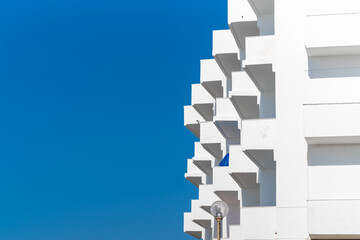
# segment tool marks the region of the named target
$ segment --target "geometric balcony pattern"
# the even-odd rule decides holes
[[[360,43],[360,34],[355,25],[360,21],[360,0],[329,1],[325,0],[307,1],[271,0],[228,0],[228,21],[229,29],[215,30],[212,35],[212,59],[201,60],[199,82],[191,86],[191,105],[184,106],[184,124],[198,139],[194,146],[194,155],[188,157],[185,178],[198,189],[198,198],[191,200],[191,211],[184,213],[184,232],[198,239],[214,239],[216,235],[216,221],[209,211],[215,201],[225,201],[229,207],[229,214],[222,220],[222,239],[241,240],[278,239],[360,239]]]
[[[191,88],[191,105],[184,107],[184,125],[200,139],[195,144],[194,156],[188,160],[188,167],[184,177],[199,189],[199,198],[191,201],[191,211],[184,214],[184,231],[196,238],[210,239],[216,232],[214,219],[210,213],[210,207],[213,202],[220,200],[225,201],[229,206],[230,210],[229,214],[223,221],[222,234],[223,238],[232,239],[238,239],[241,235],[249,239],[258,237],[273,238],[274,223],[270,225],[266,223],[276,218],[275,203],[275,182],[276,176],[274,155],[275,135],[275,117],[273,104],[269,104],[272,100],[264,96],[269,92],[274,92],[274,82],[272,68],[274,37],[270,35],[262,37],[261,33],[269,33],[268,27],[274,22],[265,23],[266,18],[261,18],[262,23],[258,25],[258,17],[254,10],[253,5],[246,0],[229,0],[229,29],[213,31],[213,45],[212,54],[214,58],[201,60],[200,77],[199,84],[193,84]],[[255,231],[240,225],[240,221],[248,221],[250,225],[257,220],[264,229],[260,235]],[[268,79],[259,79],[253,77],[269,73],[263,72],[264,63],[271,71]],[[268,87],[264,90],[258,87],[257,81],[265,81]],[[245,209],[251,215],[240,218],[241,209]],[[245,56],[248,44],[251,49],[248,53],[254,53]],[[259,52],[268,52],[266,60]],[[256,41],[250,42],[246,39],[256,37]],[[258,208],[251,210],[247,208]],[[248,61],[248,65],[243,64]]]

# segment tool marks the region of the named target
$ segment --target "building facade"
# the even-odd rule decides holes
[[[199,138],[194,147],[194,157],[188,160],[188,167],[185,178],[199,188],[199,198],[191,201],[191,212],[184,213],[184,231],[197,238],[208,240],[216,237],[215,221],[209,210],[213,202],[221,200],[229,205],[230,211],[222,224],[222,239],[360,239],[360,31],[357,25],[360,21],[360,0],[228,0],[228,30],[213,31],[213,59],[201,60],[200,83],[192,85],[191,105],[184,107],[184,125]],[[229,153],[229,166],[219,166],[221,161]]]

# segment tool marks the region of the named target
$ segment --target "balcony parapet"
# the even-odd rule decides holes
[[[360,6],[358,1],[354,0],[346,0],[341,4],[331,1],[320,0],[308,5],[308,9],[306,11],[306,25],[305,46],[309,57],[326,56],[355,55],[360,54],[360,37],[352,27],[349,27],[351,23],[358,22],[360,21]]]
[[[218,30],[213,32],[213,56],[226,77],[231,80],[231,73],[234,71],[240,71],[241,66],[239,52],[236,42],[230,30]]]
[[[276,232],[277,232],[276,225],[277,227],[276,207],[241,207],[240,210],[240,239],[277,239]]]
[[[303,109],[304,123],[304,132],[305,138],[308,144],[360,144],[360,114],[356,114],[360,112],[360,103],[355,103],[353,104],[331,104],[309,105],[304,105]]]
[[[360,221],[360,215],[358,214],[360,211],[360,199],[355,200],[308,200],[308,226],[309,234],[312,239],[360,239],[360,231],[359,227]]]
[[[275,48],[275,39],[274,35],[265,36],[246,37],[246,60],[242,62],[245,70],[254,83],[261,92],[270,91],[275,91],[275,74],[273,71],[273,64]]]

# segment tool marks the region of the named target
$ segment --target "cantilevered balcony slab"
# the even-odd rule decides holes
[[[242,123],[242,147],[245,153],[259,168],[266,169],[275,169],[276,165],[274,161],[275,134],[275,119],[259,119],[255,120],[244,120]]]
[[[206,229],[211,229],[213,220],[214,219],[212,215],[201,208],[199,204],[199,200],[191,200],[191,210],[193,217],[193,219],[192,220],[197,224]]]
[[[276,239],[277,226],[276,207],[242,207],[240,210],[240,235],[239,239]]]
[[[272,69],[275,47],[275,39],[274,35],[265,36],[249,37],[246,38],[246,59],[243,63],[245,70],[254,83],[261,92],[268,91],[275,91],[275,74]]]
[[[224,167],[218,166],[213,169],[213,189],[215,194],[221,199],[229,204],[233,204],[238,203],[239,199],[238,195],[240,188],[236,183],[231,177],[229,174],[230,172],[230,168],[228,167],[222,166]]]
[[[238,141],[240,144],[240,124],[241,120],[235,108],[230,99],[226,98],[217,98],[216,100],[215,107],[215,111],[214,122],[223,136],[230,140]]]
[[[239,72],[232,72],[232,91],[230,91],[229,97],[238,113],[241,119],[255,119],[259,118],[260,109],[259,109],[260,93],[246,72],[243,71]]]
[[[223,88],[225,84],[226,81],[226,77],[217,63],[214,59],[207,59],[205,60],[201,60],[201,68],[200,81],[201,83],[208,92],[215,98],[223,97]]]
[[[212,170],[215,164],[215,158],[202,146],[200,142],[195,142],[195,153],[193,158],[192,159],[194,164],[202,171],[209,176],[212,176]]]
[[[234,71],[240,71],[241,66],[239,58],[239,50],[237,46],[236,42],[230,30],[220,30],[216,31],[213,31],[213,56],[226,77],[231,80],[231,73]]]
[[[242,150],[241,145],[232,145],[229,149],[229,174],[242,189],[251,188],[258,188],[259,186],[257,176],[258,172],[258,168],[249,158]]]
[[[210,122],[203,122],[205,123],[200,123],[200,142],[205,149],[212,155],[216,158],[218,159],[222,159],[223,155],[223,153],[226,149],[226,139],[219,130],[215,124],[216,123]]]
[[[193,134],[199,138],[200,138],[200,122],[204,122],[205,120],[201,114],[192,106],[184,106],[184,124]]]
[[[188,234],[198,239],[201,239],[203,234],[201,233],[204,231],[203,227],[200,226],[194,222],[193,221],[193,217],[191,212],[185,212],[184,214],[184,218],[183,231]]]
[[[309,57],[319,56],[344,55],[356,55],[360,54],[360,37],[357,31],[356,31],[348,24],[360,22],[360,13],[353,12],[350,14],[338,13],[318,15],[311,15],[306,17],[306,33],[305,46]],[[337,6],[344,5],[342,4],[337,4]],[[352,4],[348,6],[355,6]]]
[[[216,201],[222,200],[214,193],[213,189],[213,185],[200,185],[199,188],[199,206],[203,209],[209,213],[210,213],[210,208],[212,204]]]
[[[199,113],[204,119],[208,121],[212,121],[213,117],[213,108],[214,102],[215,100],[207,90],[200,84],[193,84],[192,87],[192,97],[191,99],[192,105]]]
[[[360,232],[359,228],[360,220],[360,200],[308,200],[308,229],[311,239],[360,239]]]
[[[304,111],[304,134],[308,144],[360,144],[360,103],[355,103],[353,104],[335,104],[313,105],[304,105],[303,109]]]
[[[199,187],[200,184],[205,184],[206,182],[206,174],[203,172],[194,164],[192,159],[188,159],[187,168],[187,173],[185,173],[185,178],[197,187]]]
[[[245,50],[245,37],[251,36],[255,36],[259,35],[259,30],[257,26],[257,17],[248,1],[246,0],[228,0],[228,22],[229,26],[239,48],[240,49]]]

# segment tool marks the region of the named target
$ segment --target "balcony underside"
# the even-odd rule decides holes
[[[241,117],[243,119],[255,119],[259,118],[259,106],[257,98],[258,98],[257,95],[247,95],[249,96],[241,95],[236,95],[232,93],[231,100],[238,113]]]
[[[214,57],[216,61],[222,70],[225,76],[229,79],[231,79],[232,75],[232,72],[241,70],[241,64],[239,59],[238,58],[238,54],[236,53],[227,53],[225,54],[218,54],[214,55]]]
[[[200,124],[187,124],[185,125],[196,137],[200,138]]]
[[[270,91],[275,91],[275,74],[272,69],[272,64],[268,63],[262,64],[255,64],[247,62],[246,61],[245,70],[258,88],[261,92]]]
[[[204,81],[206,82],[202,82],[202,84],[207,91],[215,98],[219,98],[223,97],[223,92],[222,81]]]
[[[190,182],[197,187],[199,187],[200,184],[202,184],[202,177],[197,174],[186,173],[185,176],[186,179]]]
[[[212,172],[212,160],[196,158],[194,156],[193,161],[193,163],[202,171],[206,174],[211,174]]]
[[[212,155],[216,158],[221,159],[222,159],[223,153],[222,155],[221,143],[201,143],[204,148]]]
[[[259,34],[259,30],[257,26],[257,21],[241,21],[239,22],[232,22],[229,26],[233,34],[239,49],[245,49],[245,37],[252,36],[258,36]]]
[[[244,150],[245,154],[260,168],[265,169],[274,169],[276,168],[276,164],[274,160],[274,151],[272,150]]]
[[[213,103],[205,103],[203,104],[195,104],[193,105],[194,107],[203,118],[207,121],[212,121],[213,119]]]
[[[245,189],[250,188],[255,188],[259,187],[259,184],[257,182],[257,173],[255,172],[232,172],[234,173],[230,173],[231,177],[235,180],[240,187]]]
[[[222,200],[229,204],[234,204],[239,202],[238,197],[238,190],[217,190],[213,192]]]
[[[229,121],[227,120],[216,120],[215,123],[221,133],[228,139],[239,139],[240,137],[240,131],[238,127],[238,121],[236,120]]]
[[[207,229],[211,229],[211,220],[209,219],[194,219],[193,221],[200,226]],[[209,216],[209,218],[211,217],[213,216]]]
[[[186,231],[184,232],[190,235],[195,238],[200,239],[202,238],[202,232],[200,231]]]

